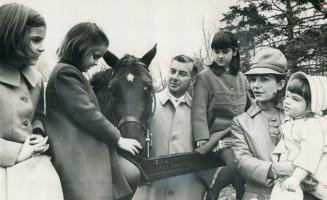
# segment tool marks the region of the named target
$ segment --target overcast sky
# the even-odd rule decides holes
[[[1,4],[12,2],[18,2],[35,9],[45,17],[47,24],[47,34],[45,42],[46,54],[42,57],[52,67],[56,61],[56,57],[55,52],[62,40],[64,36],[71,27],[79,22],[90,21],[97,23],[106,33],[110,41],[109,50],[121,57],[127,53],[140,57],[152,47],[157,42],[158,48],[157,54],[150,68],[161,67],[164,71],[169,69],[170,59],[177,54],[184,54],[192,56],[199,51],[203,44],[202,37],[202,26],[203,22],[207,30],[223,26],[219,21],[222,17],[222,13],[227,12],[229,7],[237,2],[237,0],[14,0],[0,0]]]

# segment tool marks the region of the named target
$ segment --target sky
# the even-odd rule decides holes
[[[219,21],[223,16],[221,14],[227,12],[229,7],[237,2],[237,0],[13,0],[0,0],[1,5],[5,3],[14,2],[21,3],[34,9],[44,16],[47,24],[47,33],[44,44],[46,51],[40,60],[47,65],[51,69],[55,64],[57,58],[55,52],[66,34],[71,27],[80,22],[88,21],[97,23],[104,31],[107,35],[110,41],[109,50],[119,57],[121,57],[128,53],[140,58],[157,43],[157,54],[150,67],[152,69],[160,68],[164,73],[169,70],[169,65],[172,57],[180,54],[184,54],[193,57],[194,54],[199,52],[203,45],[202,28],[209,30],[215,29],[225,26]]]

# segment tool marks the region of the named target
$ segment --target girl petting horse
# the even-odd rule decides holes
[[[108,39],[104,32],[94,23],[80,23],[71,28],[67,34],[58,51],[59,61],[51,73],[46,92],[46,104],[47,108],[46,125],[54,159],[54,165],[58,172],[63,188],[64,198],[68,200],[94,200],[129,199],[133,195],[140,177],[139,171],[136,166],[117,154],[116,148],[122,149],[134,155],[138,152],[141,146],[136,140],[122,137],[120,132],[100,111],[97,99],[88,81],[82,74],[92,67],[97,64],[98,60],[106,53],[109,43]]]

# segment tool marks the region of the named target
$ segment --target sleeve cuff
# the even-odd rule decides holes
[[[264,185],[271,186],[272,182],[272,181],[273,180],[268,178],[268,173],[272,163],[270,162],[265,162],[261,163],[255,171],[255,173],[251,176],[256,177],[266,177],[264,178],[259,178],[257,179],[260,183]]]
[[[10,167],[15,165],[17,158],[22,146],[22,144],[14,142],[12,142],[4,140],[0,141],[1,148],[0,151],[0,163],[1,167]]]
[[[112,136],[113,137],[108,139],[109,141],[107,142],[110,142],[113,138],[113,141],[114,139],[113,144],[117,144],[121,136],[119,129],[115,127],[113,130],[114,132]]]

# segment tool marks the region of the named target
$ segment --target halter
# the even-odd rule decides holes
[[[129,123],[134,123],[138,125],[145,131],[146,135],[145,140],[146,152],[146,156],[149,157],[150,155],[151,139],[151,135],[150,131],[149,126],[150,125],[152,116],[153,116],[156,109],[156,98],[154,92],[152,89],[151,94],[151,101],[148,105],[145,112],[148,113],[150,109],[149,117],[147,119],[143,120],[135,116],[129,116],[131,115],[124,116],[120,119],[116,119],[116,115],[112,115],[113,119],[112,117],[114,123],[118,129],[124,124]],[[109,75],[109,82],[112,82],[111,81],[115,75],[115,70],[112,70],[110,74]],[[148,71],[145,64],[144,64],[140,62],[137,64],[142,67]],[[113,103],[111,103],[112,107]],[[110,84],[109,85],[108,87],[110,87]]]
[[[148,119],[146,119],[145,123],[142,123],[142,120],[134,116],[123,116],[119,121],[117,124],[117,128],[119,129],[123,124],[132,122],[137,124],[145,130],[148,130],[148,128],[147,128],[149,124],[150,120],[152,117],[155,111],[156,107],[156,99],[154,93],[155,92],[151,92],[151,102],[147,105],[149,105],[147,109],[146,108],[146,112],[150,109],[151,109],[151,113],[149,115]],[[153,108],[152,109],[152,104],[154,104]],[[117,121],[116,119],[115,121]]]
[[[136,117],[134,116],[125,116],[123,117],[122,117],[118,123],[117,127],[120,128],[120,126],[124,124],[124,123],[131,122],[138,124],[144,129],[146,129],[145,125]]]
[[[113,109],[116,103],[114,99],[112,98],[114,95],[110,89],[106,91],[112,94],[108,95],[111,97],[108,102],[110,106],[108,109],[112,111],[109,118],[110,118],[112,123],[119,129],[125,124],[129,123],[133,123],[136,124],[142,128],[145,139],[145,152],[147,157],[149,157],[150,148],[151,144],[151,136],[149,128],[151,121],[152,116],[153,116],[156,109],[156,99],[153,88],[149,91],[150,93],[150,98],[151,98],[145,108],[145,110],[142,116],[138,117],[131,115],[122,116],[121,118],[118,117],[116,111],[114,111],[116,109]],[[107,77],[109,78],[105,80],[108,81],[107,89],[112,87],[113,83],[112,81],[114,80],[116,75],[119,70],[115,70],[118,68],[112,68],[109,73]],[[148,66],[141,62],[136,62],[138,63],[133,63],[136,64],[138,68],[139,67],[145,70],[149,73],[149,71],[147,67]],[[152,80],[151,76],[149,76],[151,80]]]

